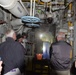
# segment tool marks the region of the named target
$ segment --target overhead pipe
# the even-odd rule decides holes
[[[51,1],[46,3],[49,4],[47,5],[54,4],[64,5],[64,2],[60,2]],[[45,2],[44,2],[37,0],[36,1],[37,3],[43,5],[44,5]]]
[[[68,20],[68,25],[71,35],[70,34],[71,37],[70,42],[72,46],[73,44],[73,24],[71,19],[72,17],[72,3],[69,4],[68,16],[69,22]]]
[[[55,4],[64,5],[64,2],[63,1],[59,2],[58,2],[47,0],[44,1],[49,2],[48,3],[49,6],[51,2],[51,4]],[[45,2],[43,2],[43,0],[42,1],[40,0],[35,0],[35,2],[36,2],[41,5],[44,5]],[[24,2],[30,2],[30,0],[21,0]],[[33,1],[34,1],[34,0],[33,0]]]
[[[72,10],[72,3],[70,3],[69,6],[69,10]]]
[[[33,16],[34,17],[35,5],[35,0],[33,1],[34,0],[30,0],[30,16]]]
[[[32,16],[32,0],[30,0],[30,16]]]
[[[40,1],[46,2],[50,2],[52,0],[42,0]]]
[[[35,9],[35,0],[34,0],[33,5],[33,14],[32,14],[34,17]]]
[[[70,43],[73,48],[74,39],[73,38],[74,34],[73,36],[74,31],[74,27],[71,19],[72,17],[72,2],[71,2],[68,7],[69,7],[68,12],[68,20],[69,18],[68,24],[70,35]],[[71,54],[70,57],[73,57],[73,50],[69,53]]]
[[[72,18],[72,2],[71,2],[68,7],[69,7],[68,12],[68,24],[69,28],[73,26],[71,18]]]
[[[12,14],[19,18],[21,18],[23,16],[28,15],[28,11],[27,10],[23,4],[21,0],[0,0],[0,6],[1,6],[5,9],[9,10]]]

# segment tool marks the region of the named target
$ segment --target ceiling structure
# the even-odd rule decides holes
[[[76,0],[35,0],[35,7],[34,6],[34,0],[0,0],[0,38],[2,38],[4,34],[6,29],[11,28],[12,28],[16,31],[17,35],[18,33],[22,34],[22,32],[28,33],[29,37],[29,40],[33,42],[35,42],[36,40],[37,45],[39,45],[39,41],[41,44],[41,40],[38,38],[38,34],[41,33],[45,34],[44,38],[43,39],[47,41],[46,37],[47,39],[48,37],[48,41],[53,42],[53,40],[51,41],[51,37],[52,39],[54,35],[55,38],[57,32],[61,29],[63,29],[63,31],[67,32],[67,30],[70,34],[71,39],[69,40],[72,42],[73,40],[72,41],[73,37],[73,22],[76,20],[76,14],[74,13],[76,10],[76,4],[74,4],[74,2],[76,3]],[[34,23],[36,24],[32,24],[32,21],[31,24],[29,23],[27,27],[27,23],[21,21],[23,20],[20,18],[28,16],[30,16],[30,18],[32,13],[30,12],[34,10],[34,15],[33,17],[36,17],[40,19],[39,23],[38,23],[40,27],[35,27],[38,24]],[[31,1],[33,1],[33,3],[31,6]],[[35,8],[34,9],[32,9],[31,11],[31,7]],[[31,21],[29,18],[27,19],[30,21]],[[35,25],[35,26],[31,26],[34,25]],[[49,35],[50,37],[47,36]],[[73,16],[74,14],[74,18]],[[40,46],[36,46],[38,47]],[[1,5],[2,4],[4,5]],[[74,19],[75,17],[75,20]]]
[[[46,26],[43,28],[47,28],[48,27],[52,29],[51,27],[53,27],[53,23],[55,25],[57,25],[57,29],[63,28],[66,29],[68,28],[67,22],[67,18],[69,7],[68,9],[69,4],[73,1],[71,0],[49,0],[49,2],[42,2],[44,1],[48,1],[46,0],[35,0],[36,3],[35,8],[35,16],[40,18],[41,20],[41,25],[40,23],[41,27]],[[29,9],[30,9],[30,1],[32,0],[21,0],[23,1],[25,6]]]
[[[67,29],[68,27],[68,21],[67,23],[68,17],[67,17],[69,9],[68,7],[69,5],[72,1],[73,0],[35,0],[35,8],[34,12],[34,16],[40,18],[40,20],[41,20],[39,24],[40,24],[40,29],[42,29],[43,31],[43,29],[47,31],[47,30],[53,32],[53,35],[55,33],[55,29],[56,31],[59,30],[61,28]],[[18,18],[19,17],[14,17],[12,14],[11,19],[12,20],[11,23],[12,27],[16,30],[19,31],[21,29],[22,29],[21,32],[22,31],[27,28],[24,28],[27,26],[23,27],[25,26],[21,24],[25,24],[21,22],[20,17]],[[26,8],[26,9],[28,12],[27,11],[28,15],[29,17],[30,15],[30,7],[31,9],[30,5],[31,3],[30,2],[31,0],[22,0],[23,3]],[[6,14],[9,16],[8,21],[6,16],[5,20],[10,24],[9,22],[10,18],[10,15],[7,14],[10,14],[7,12]],[[3,15],[6,11],[3,9],[3,7],[0,13],[1,14]],[[4,21],[0,21],[4,23],[6,22]],[[3,18],[1,15],[1,20]],[[29,29],[28,27],[27,31]],[[2,11],[4,10],[5,12]],[[17,25],[20,24],[22,25]],[[32,0],[33,2],[34,0]],[[15,24],[16,22],[16,26]],[[54,32],[53,30],[54,28]],[[27,14],[26,15],[27,17]]]

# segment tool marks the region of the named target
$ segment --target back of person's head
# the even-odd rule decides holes
[[[24,33],[23,31],[22,36],[23,38],[27,38],[28,37],[27,33]]]
[[[57,37],[57,41],[64,40],[65,40],[65,33],[63,32],[58,32],[57,36],[56,34]]]
[[[9,37],[14,38],[12,39],[16,40],[16,34],[14,30],[12,29],[8,29],[5,34],[6,38]]]
[[[22,36],[21,34],[17,34],[17,40],[23,37]]]
[[[23,38],[21,34],[17,34],[17,40],[18,42],[22,42]]]

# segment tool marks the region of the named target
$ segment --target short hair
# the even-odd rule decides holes
[[[22,36],[21,34],[17,34],[17,40],[23,37]]]
[[[65,38],[65,34],[62,32],[60,32],[55,36]]]
[[[8,29],[5,34],[6,38],[9,37],[13,37],[13,34],[16,32],[12,29]]]
[[[27,33],[24,33],[23,31],[22,36],[22,37],[26,36],[26,39],[28,37]]]

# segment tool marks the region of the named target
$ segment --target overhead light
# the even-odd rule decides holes
[[[40,38],[44,37],[43,36],[43,34],[40,34]]]

